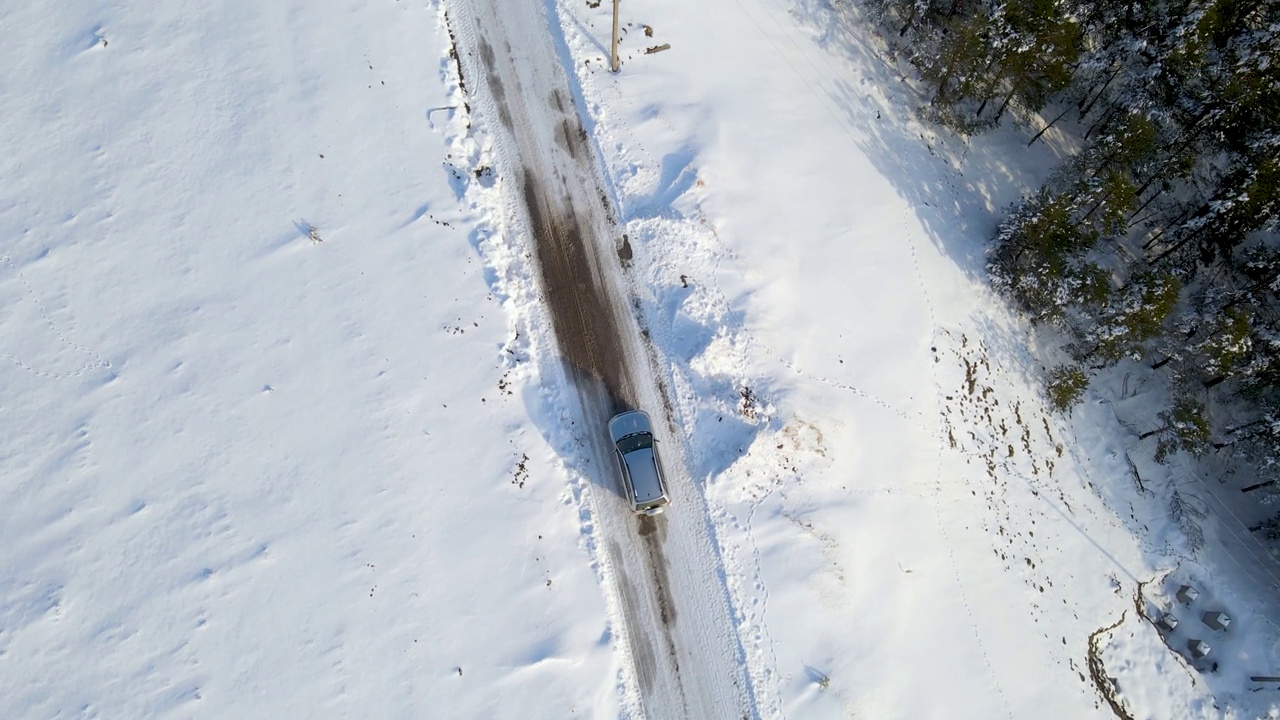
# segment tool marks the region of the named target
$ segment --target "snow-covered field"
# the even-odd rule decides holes
[[[460,87],[444,15],[460,0],[106,5],[76,0],[44,8],[11,3],[2,8],[5,114],[0,119],[0,428],[0,717],[619,717],[640,713],[632,653],[620,635],[593,505],[599,494],[571,440],[599,430],[578,426],[539,295],[528,230],[511,221],[512,182],[494,170],[493,126]],[[1025,154],[1017,132],[967,144],[936,136],[910,118],[914,97],[852,13],[812,0],[624,1],[623,72],[608,73],[609,3],[539,3],[634,256],[622,278],[668,391],[690,491],[703,495],[713,536],[756,710],[762,717],[1019,718],[1280,716],[1276,687],[1248,677],[1280,675],[1272,576],[1220,549],[1211,515],[1202,551],[1167,511],[1179,476],[1143,466],[1146,492],[1134,484],[1125,453],[1132,440],[1100,393],[1067,420],[1046,413],[1027,331],[983,286],[981,249],[999,208],[1048,170],[1052,145]],[[1181,618],[1164,635],[1140,616],[1163,606]],[[1233,618],[1227,632],[1204,627],[1200,612],[1223,609]],[[1194,664],[1179,654],[1193,638],[1215,648]],[[1189,607],[1173,598],[1184,582],[1202,591]]]

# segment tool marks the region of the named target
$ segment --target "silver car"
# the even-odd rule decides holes
[[[649,417],[642,411],[628,411],[615,416],[608,422],[608,429],[614,445],[618,462],[628,497],[634,512],[652,516],[662,512],[670,502]]]

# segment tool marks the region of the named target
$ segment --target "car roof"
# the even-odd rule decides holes
[[[632,434],[643,432],[652,434],[652,426],[648,415],[641,411],[628,411],[615,416],[608,422],[608,427],[611,438],[615,443],[622,438]]]
[[[631,481],[634,499],[638,503],[644,503],[657,499],[665,494],[657,468],[655,455],[652,448],[643,448],[623,455]]]

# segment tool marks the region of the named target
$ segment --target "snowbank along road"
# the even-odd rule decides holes
[[[624,669],[627,704],[649,717],[743,718],[758,715],[728,597],[721,559],[711,533],[703,491],[685,473],[680,443],[650,363],[658,361],[654,349],[647,347],[626,298],[623,265],[632,252],[618,228],[590,138],[583,125],[561,59],[557,23],[547,21],[547,7],[531,1],[470,0],[449,8],[450,23],[458,46],[459,68],[480,120],[493,137],[507,208],[508,241],[532,244],[557,345],[578,398],[578,439],[586,457],[574,459],[590,474],[594,489],[584,496],[592,518],[591,529]],[[667,514],[654,518],[635,517],[625,503],[604,427],[611,414],[635,407],[667,419],[664,458],[674,504]]]

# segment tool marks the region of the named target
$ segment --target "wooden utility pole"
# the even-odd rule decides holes
[[[613,0],[613,15],[612,38],[611,63],[611,71],[617,73],[619,70],[618,43],[619,39],[619,8],[620,0]]]

